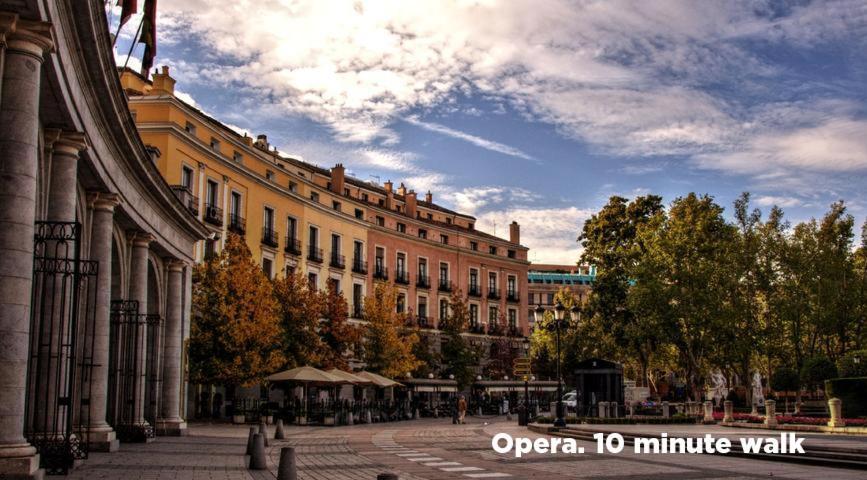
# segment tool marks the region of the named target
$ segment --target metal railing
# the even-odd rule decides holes
[[[418,275],[417,278],[416,283],[416,287],[419,288],[429,289],[430,287],[430,278],[431,277],[427,276]]]
[[[507,302],[514,303],[520,303],[520,300],[518,292],[516,290],[512,290],[507,292]]]
[[[301,241],[296,238],[290,238],[292,237],[286,239],[286,244],[284,248],[284,252],[294,255],[301,255]]]
[[[388,280],[388,270],[386,266],[380,265],[376,265],[374,271],[374,278],[381,280]]]
[[[199,212],[198,201],[198,197],[192,194],[191,190],[187,187],[183,185],[173,185],[170,187],[178,199],[193,216],[198,216]]]
[[[222,209],[216,206],[206,203],[205,206],[204,217],[204,221],[208,223],[212,224],[216,226],[223,226],[223,213]]]
[[[500,294],[497,288],[493,286],[489,286],[488,289],[487,298],[490,299],[498,299],[500,298]]]
[[[277,248],[279,244],[278,234],[273,228],[263,227],[262,232],[262,243],[269,246],[273,248]]]
[[[408,272],[405,270],[398,270],[395,275],[395,282],[401,284],[408,285],[410,280]]]
[[[439,279],[438,290],[442,292],[451,292],[453,289],[453,285],[451,281],[444,279],[440,278],[442,279]]]
[[[243,236],[246,232],[246,222],[244,218],[238,214],[234,213],[230,213],[229,217],[229,221],[228,230]]]
[[[330,259],[329,266],[334,268],[345,269],[346,264],[345,260],[345,256],[337,253],[331,253]]]
[[[367,262],[359,258],[354,258],[352,265],[352,272],[361,274],[366,275],[368,272],[368,266]]]
[[[323,250],[311,245],[308,249],[307,259],[314,262],[321,263],[323,262]]]
[[[470,284],[468,288],[468,295],[471,296],[476,297],[480,297],[482,293],[481,292],[481,287],[477,284]]]

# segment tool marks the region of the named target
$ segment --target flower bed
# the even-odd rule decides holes
[[[638,424],[695,424],[698,417],[681,415],[676,415],[670,418],[650,416],[642,418],[632,417],[609,418],[587,417],[580,417],[568,416],[564,418],[567,424],[610,424],[614,425],[621,424],[627,424],[631,425]],[[545,424],[549,424],[553,423],[554,418],[549,416],[538,416],[535,420],[536,423]]]
[[[780,424],[806,425],[824,426],[828,424],[830,418],[821,418],[786,415],[777,415],[777,422]],[[752,423],[759,424],[764,422],[764,416],[758,416],[741,413],[733,413],[734,422]],[[858,418],[856,419],[844,419],[847,426],[867,426],[867,419]],[[724,417],[724,412],[714,412],[713,416],[715,421],[722,421]]]

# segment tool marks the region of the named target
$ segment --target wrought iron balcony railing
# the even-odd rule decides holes
[[[308,251],[307,260],[319,263],[323,263],[323,250],[314,246],[309,246]]]
[[[481,287],[477,284],[470,284],[468,288],[468,295],[471,296],[476,297],[480,297],[482,293],[481,292]]]
[[[367,262],[358,258],[354,258],[352,265],[352,272],[364,275],[368,274],[368,266]]]
[[[374,277],[375,279],[384,280],[388,280],[388,268],[382,265],[376,265],[374,271]]]
[[[497,288],[493,286],[489,286],[487,296],[488,299],[493,299],[497,300],[500,299],[500,294]]]
[[[430,278],[429,276],[425,276],[419,275],[418,277],[417,275],[416,286],[418,288],[429,289],[430,287]]]
[[[507,301],[511,303],[520,303],[520,300],[518,292],[514,290],[507,292]]]
[[[198,197],[192,194],[191,190],[187,187],[183,185],[173,185],[170,187],[178,199],[191,214],[198,217],[199,212],[198,201]]]
[[[395,275],[395,282],[401,284],[405,285],[409,284],[409,275],[407,271],[405,270],[398,270]]]
[[[273,248],[277,248],[279,244],[278,234],[273,228],[263,227],[262,232],[262,243]]]
[[[212,224],[216,226],[223,226],[223,213],[222,209],[216,206],[206,203],[205,206],[204,218],[205,222]]]
[[[430,328],[432,327],[431,323],[426,315],[418,314],[416,320],[417,320],[417,324],[419,328]]]
[[[438,291],[445,292],[451,292],[453,289],[453,285],[451,281],[444,279],[440,278],[438,286]]]
[[[285,252],[292,255],[301,255],[301,241],[296,238],[290,238],[292,237],[286,239],[286,244],[284,248]]]
[[[246,231],[246,222],[244,218],[238,214],[232,212],[229,216],[229,221],[228,230],[233,232],[239,235],[245,235]]]
[[[345,261],[345,256],[340,254],[332,253],[330,259],[329,265],[334,268],[345,269],[346,264]]]

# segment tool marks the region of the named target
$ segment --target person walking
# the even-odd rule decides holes
[[[461,394],[458,404],[458,424],[465,424],[465,417],[467,409],[467,403],[465,397]]]

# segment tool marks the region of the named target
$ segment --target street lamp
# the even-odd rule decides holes
[[[530,405],[528,385],[529,381],[529,372],[524,375],[524,382],[525,386],[524,391],[524,419],[525,424],[528,423]],[[524,336],[522,343],[522,347],[524,352],[524,356],[529,358],[530,340],[529,336]]]
[[[557,387],[556,418],[553,424],[556,427],[565,427],[566,425],[562,400],[563,395],[561,371],[561,355],[560,336],[561,330],[569,328],[573,324],[577,324],[580,320],[580,308],[576,305],[569,309],[570,319],[566,321],[566,316],[567,308],[558,300],[553,308],[554,314],[554,320],[548,323],[546,327],[547,329],[556,333],[556,365]],[[537,325],[541,325],[545,311],[547,310],[538,304],[534,312],[534,318]]]

